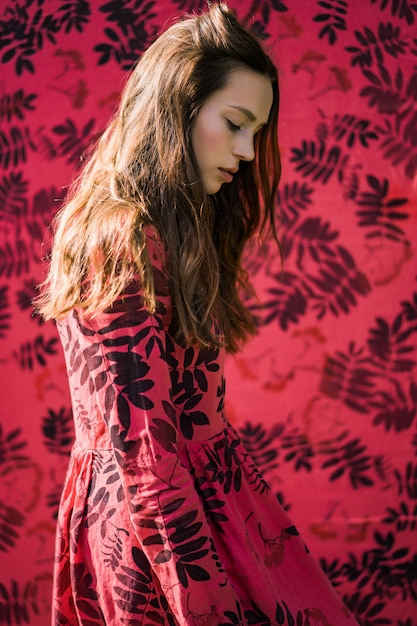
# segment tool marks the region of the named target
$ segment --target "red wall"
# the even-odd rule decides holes
[[[251,16],[279,65],[281,80],[280,142],[283,160],[283,176],[279,194],[281,238],[285,260],[283,272],[274,246],[249,251],[247,264],[260,298],[249,303],[259,321],[259,335],[239,357],[228,360],[228,412],[260,467],[317,558],[362,625],[417,625],[417,433],[416,333],[417,329],[416,247],[417,151],[417,5],[407,0],[319,1],[307,0],[230,1],[240,17]],[[4,0],[0,9],[1,90],[0,95],[0,479],[0,624],[48,624],[56,509],[72,437],[71,415],[63,360],[54,325],[34,317],[30,302],[46,268],[41,262],[48,250],[47,226],[60,204],[79,157],[94,132],[102,129],[114,109],[128,68],[173,14],[205,5],[196,1],[137,2]]]

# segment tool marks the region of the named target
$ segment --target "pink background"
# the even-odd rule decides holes
[[[269,242],[262,253],[250,248],[246,262],[260,297],[248,303],[259,320],[259,334],[241,355],[228,360],[228,415],[311,549],[362,625],[417,625],[417,433],[416,333],[417,329],[416,247],[417,149],[417,5],[408,0],[306,0],[232,0],[229,4],[259,30],[279,67],[282,99],[279,130],[284,172],[279,194],[279,228],[285,259],[283,272],[277,252]],[[62,352],[53,323],[41,323],[29,303],[46,269],[41,261],[48,250],[47,226],[62,200],[81,153],[112,114],[130,65],[175,14],[199,9],[205,3],[191,0],[154,2],[3,0],[0,10],[1,89],[0,94],[0,520],[0,624],[48,624],[56,510],[72,438],[71,414]]]

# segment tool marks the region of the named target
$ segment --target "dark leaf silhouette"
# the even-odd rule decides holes
[[[129,588],[125,589],[119,585],[114,586],[115,593],[121,598],[115,600],[116,605],[121,609],[134,615],[143,615],[144,611],[143,607],[147,605],[147,596],[140,593],[135,592],[135,579],[125,575],[120,582],[124,584]],[[133,625],[133,620],[131,620]]]
[[[52,186],[48,188],[43,188],[33,195],[30,217],[26,222],[26,226],[31,236],[45,246],[47,242],[47,228],[50,224],[53,217],[60,208],[63,201],[63,194],[59,192],[56,187]],[[45,254],[45,249],[42,253]]]
[[[100,11],[106,14],[106,18],[112,27],[106,27],[104,31],[109,43],[100,43],[93,48],[100,56],[99,65],[106,64],[112,59],[125,70],[129,70],[156,36],[158,28],[152,21],[156,15],[154,11],[155,4],[154,0],[140,0],[132,1],[112,0],[100,6]]]
[[[389,597],[396,593],[405,600],[414,598],[413,583],[415,579],[415,568],[417,564],[417,555],[410,555],[410,549],[402,546],[397,548],[396,543],[401,537],[389,532],[385,535],[376,530],[373,535],[375,546],[363,552],[359,558],[350,552],[348,560],[342,568],[348,581],[355,581],[356,588],[360,590],[366,585],[370,585],[373,591],[371,595],[372,600],[368,602],[367,596],[361,597],[361,590],[349,597],[344,597],[345,602],[349,608],[362,617],[368,613],[369,618],[372,614],[376,615],[384,608],[384,604],[380,602],[380,598]],[[390,620],[374,622],[380,624],[390,624]]]
[[[191,510],[184,514],[180,513],[178,517],[172,518],[166,525],[169,535],[169,541],[171,546],[175,544],[174,550],[177,556],[176,567],[178,576],[183,586],[188,587],[188,576],[193,580],[208,580],[209,576],[208,572],[198,565],[192,563],[202,558],[208,554],[209,550],[206,546],[208,538],[203,536],[197,536],[202,526],[201,522],[195,522],[198,512]],[[172,551],[164,548],[155,559],[157,563],[164,563],[172,559]],[[177,501],[173,501],[175,507]]]
[[[353,342],[350,342],[347,353],[337,351],[334,356],[327,356],[324,366],[320,388],[323,393],[335,399],[340,399],[349,407],[361,413],[367,413],[369,401],[372,397],[374,391],[376,374],[372,365],[372,361],[363,348],[357,348]]]
[[[309,442],[305,434],[300,432],[299,428],[295,428],[290,432],[285,432],[281,438],[280,445],[283,451],[283,457],[285,462],[293,462],[295,471],[297,472],[304,470],[308,472],[312,472],[312,465],[311,460],[313,456],[313,451]]]
[[[406,94],[408,98],[409,98],[415,102],[417,101],[417,71],[415,70],[410,76],[408,82],[406,86]],[[402,81],[400,85],[398,85],[398,90],[399,88],[400,90],[402,86]]]
[[[371,129],[370,120],[363,119],[351,114],[344,113],[340,114],[336,113],[332,119],[331,134],[339,141],[345,139],[348,147],[352,148],[359,142],[362,147],[369,148],[369,141],[378,139],[378,135],[375,131]]]
[[[245,448],[249,453],[257,466],[260,469],[265,473],[278,467],[279,463],[278,459],[279,453],[279,444],[278,440],[286,427],[282,424],[277,424],[267,431],[261,423],[255,424],[247,422],[238,430]]]
[[[390,324],[383,318],[377,317],[375,326],[369,330],[368,346],[373,358],[374,365],[383,372],[410,372],[416,364],[416,360],[413,356],[414,349],[413,344],[409,341],[412,330],[408,327],[404,327],[404,319],[401,313],[394,318],[394,321]]]
[[[204,349],[201,351],[199,353],[196,360],[196,366],[201,366],[204,364],[207,370],[213,372],[218,371],[220,365],[216,362],[219,354],[219,350],[215,348],[211,348],[209,349]]]
[[[26,163],[28,155],[28,149],[35,150],[37,149],[36,145],[32,139],[30,129],[26,127],[10,126],[9,133],[0,131],[0,167],[7,169],[10,167],[16,167],[22,164]]]
[[[205,7],[204,0],[175,0],[175,4],[179,7],[180,11],[183,11],[189,13],[197,12]]]
[[[229,520],[228,516],[223,511],[225,504],[224,499],[219,497],[218,490],[209,483],[206,477],[202,476],[196,480],[196,489],[204,504],[204,510],[207,517],[211,524],[215,527],[218,532],[223,533],[224,531],[222,527],[223,523]],[[210,538],[210,543],[213,543]],[[214,552],[214,546],[212,550]]]
[[[242,615],[240,604],[236,600],[236,611],[224,611],[224,615],[229,621],[226,622],[222,621],[218,626],[243,626]]]
[[[364,87],[360,92],[360,96],[367,98],[370,107],[375,107],[380,114],[385,114],[389,115],[396,114],[406,102],[406,97],[402,95],[395,90],[387,88],[380,84],[372,84],[374,85]],[[371,74],[367,73],[367,78],[372,79]]]
[[[37,583],[30,581],[26,583],[19,588],[19,584],[15,579],[10,579],[10,589],[4,583],[0,583],[0,615],[2,619],[2,623],[8,626],[13,626],[16,624],[28,624],[40,614],[40,606],[42,602],[42,598],[38,598],[38,593],[39,587]]]
[[[370,475],[370,471],[372,467],[372,460],[367,451],[366,447],[359,438],[347,440],[349,434],[346,430],[338,436],[335,441],[324,441],[320,443],[319,449],[319,453],[331,457],[322,463],[322,469],[332,469],[329,479],[332,483],[345,475],[354,489],[366,487],[372,487],[374,480]]]
[[[355,36],[359,43],[361,47],[355,46],[347,46],[346,49],[348,52],[353,54],[351,62],[351,66],[359,65],[363,69],[371,66],[373,62],[372,49],[369,44],[366,38],[358,31],[354,31]]]
[[[405,173],[408,179],[413,180],[417,169],[417,115],[412,111],[412,107],[408,106],[396,119],[395,124],[387,117],[383,118],[383,125],[378,126],[377,129],[380,135],[380,147],[382,151],[383,157],[391,161],[395,165],[403,164]]]
[[[343,566],[339,559],[335,558],[330,562],[325,558],[319,558],[318,560],[321,568],[334,587],[337,587],[341,585],[343,580]]]
[[[299,323],[299,318],[305,315],[309,297],[315,297],[310,287],[300,278],[295,274],[288,272],[272,276],[277,286],[268,289],[268,293],[269,297],[261,304],[255,304],[250,306],[251,311],[256,315],[259,311],[258,324],[267,325],[276,320],[280,326],[285,332],[291,324]]]
[[[139,580],[146,582],[151,582],[151,571],[150,564],[145,554],[142,550],[135,546],[132,549],[132,556],[136,565],[138,566],[139,570],[136,575]],[[127,570],[127,568],[123,567],[122,570]]]
[[[391,23],[380,23],[376,35],[369,27],[365,27],[363,32],[356,30],[354,32],[356,38],[359,46],[349,46],[345,49],[353,55],[351,61],[352,66],[359,65],[365,77],[374,85],[381,85],[383,81],[388,86],[393,84],[389,73],[385,65],[384,51],[390,56],[396,58],[401,54],[405,54],[409,44],[406,38],[402,38],[399,26],[395,26]],[[374,65],[378,67],[379,77],[375,72],[369,69]]]
[[[304,183],[300,183],[296,181],[291,184],[286,183],[279,188],[277,195],[277,203],[280,209],[279,217],[283,230],[286,232],[294,226],[298,220],[301,213],[305,211],[311,206],[312,202],[311,196],[313,192],[313,188]]]
[[[30,370],[34,369],[35,365],[39,365],[45,367],[47,363],[47,355],[52,355],[57,354],[58,350],[57,344],[58,340],[55,336],[47,341],[43,335],[38,335],[33,340],[23,343],[18,350],[13,350],[13,355],[20,367],[24,370]]]
[[[90,528],[99,521],[100,523],[100,533],[103,539],[108,539],[109,537],[106,526],[109,521],[114,515],[116,511],[115,507],[109,507],[110,493],[107,487],[99,487],[96,491],[96,479],[97,473],[93,477],[89,490],[89,499],[84,514],[83,523],[86,528]],[[109,550],[109,554],[111,555],[115,546],[114,541],[118,536],[119,530],[112,525],[112,532],[110,536],[112,539],[112,544],[105,545]]]
[[[178,511],[183,505],[185,501],[185,498],[177,498],[173,500],[172,500],[167,504],[163,507],[162,512],[165,516],[172,514],[174,511]]]
[[[339,233],[331,228],[329,222],[324,222],[318,217],[309,217],[300,222],[293,231],[293,236],[292,240],[285,234],[282,245],[285,256],[288,258],[291,251],[296,252],[296,263],[298,268],[304,274],[309,262],[320,264],[327,259],[334,259],[336,255],[332,244],[338,237]]]
[[[415,19],[417,11],[417,6],[415,2],[408,0],[371,0],[371,4],[376,4],[377,2],[380,6],[380,10],[389,9],[392,17],[397,17],[400,19],[404,19],[408,25],[413,25]]]
[[[90,9],[90,3],[86,0],[66,0],[64,4],[58,8],[58,11],[60,26],[64,27],[65,34],[74,29],[78,32],[82,33],[85,25],[88,24],[91,12]]]
[[[153,418],[153,423],[150,427],[150,431],[155,438],[159,443],[167,452],[171,453],[175,452],[175,444],[177,431],[168,421],[157,418]]]
[[[185,412],[187,411],[182,411],[180,415],[180,426],[182,434],[188,439],[192,439],[194,432],[194,425],[202,425],[209,424],[209,420],[207,415],[205,413],[197,411]]]
[[[335,145],[330,147],[323,141],[303,140],[300,148],[291,148],[292,154],[289,160],[295,164],[295,171],[299,172],[301,176],[310,178],[315,182],[319,181],[324,184],[328,182],[335,173],[341,182],[344,177],[344,169],[348,162],[349,156],[343,154],[339,146]]]
[[[347,29],[345,16],[347,15],[348,3],[344,0],[319,0],[317,4],[325,11],[317,14],[313,17],[313,21],[323,24],[319,32],[319,38],[326,38],[331,45],[335,44],[337,40],[338,31],[344,31]]]
[[[212,482],[218,482],[222,487],[225,494],[231,491],[239,492],[241,487],[242,477],[242,470],[239,455],[236,450],[240,440],[236,439],[230,443],[225,437],[216,443],[213,450],[207,449],[204,451],[208,461],[204,467],[211,475]]]
[[[7,122],[11,122],[15,116],[19,121],[24,119],[27,111],[31,111],[35,109],[34,102],[38,96],[34,93],[26,94],[23,89],[19,89],[11,95],[6,94],[0,98],[0,121],[6,120]]]
[[[413,464],[410,460],[405,466],[404,471],[400,471],[397,467],[394,471],[394,474],[397,485],[398,493],[399,496],[407,496],[411,500],[417,501],[417,463],[413,465]]]
[[[123,551],[123,544],[122,537],[126,531],[121,532],[119,528],[112,536],[106,536],[106,542],[105,551],[103,552],[104,562],[114,572],[118,569],[122,561]],[[101,528],[102,532],[102,536],[105,536],[105,530],[107,518],[106,520],[103,520]]]
[[[348,314],[353,307],[357,305],[357,296],[367,296],[372,289],[367,278],[356,266],[355,262],[348,250],[341,246],[336,246],[331,254],[322,255],[317,274],[308,273],[307,277],[319,297],[317,302],[312,303],[312,309],[316,311],[319,320],[328,312],[338,317],[341,313]],[[315,252],[310,246],[310,251],[314,256]]]
[[[389,190],[389,182],[387,178],[380,180],[373,176],[368,174],[367,181],[371,191],[366,192],[362,192],[356,200],[357,205],[364,208],[358,209],[356,213],[359,219],[358,225],[367,229],[366,238],[371,239],[384,237],[396,241],[400,241],[405,239],[405,233],[403,228],[399,225],[409,218],[408,212],[399,209],[408,203],[408,198],[403,197],[397,198],[390,197]]]
[[[18,510],[14,507],[7,505],[0,500],[0,552],[6,552],[15,547],[19,537],[19,527],[23,526],[25,521],[25,516]]]
[[[43,418],[42,431],[45,438],[45,444],[49,452],[67,457],[69,454],[74,437],[72,411],[62,406],[57,412],[52,409],[48,409],[48,415]]]
[[[320,268],[323,262],[335,260],[337,255],[337,248],[335,250],[332,244],[338,237],[339,233],[331,228],[329,222],[324,222],[318,217],[308,217],[299,223],[295,223],[291,229],[283,232],[281,239],[281,246],[284,259],[288,259],[291,254],[296,254],[296,266],[301,272],[303,277],[305,277],[307,267],[310,265],[314,268],[317,264]],[[313,283],[306,289],[311,297],[315,297],[320,300]],[[352,268],[354,264],[349,260],[349,264]]]
[[[344,190],[343,195],[344,200],[356,200],[359,192],[360,184],[360,180],[358,172],[361,168],[360,164],[352,167],[345,179],[343,185]]]
[[[108,370],[114,374],[114,384],[124,386],[129,384],[136,380],[145,378],[149,371],[149,366],[144,360],[142,355],[131,352],[124,353],[120,352],[109,352],[107,356],[113,363]],[[93,344],[84,354],[90,370],[95,369],[101,365],[102,361],[100,354],[100,348],[98,344]]]
[[[381,390],[376,393],[369,406],[375,410],[373,421],[374,426],[382,424],[386,431],[394,430],[399,432],[410,428],[416,417],[417,411],[417,399],[416,395],[417,387],[414,382],[409,383],[408,389],[404,390],[398,381],[394,379],[393,383],[394,391],[390,392]]]
[[[271,623],[267,615],[265,615],[261,609],[252,601],[252,609],[245,610],[245,616],[248,624],[251,625],[260,624],[265,625]],[[290,623],[292,622],[287,622]]]
[[[417,324],[416,326],[417,318],[417,292],[415,292],[412,297],[411,301],[402,301],[402,306],[404,318],[411,324],[411,328],[413,332],[417,332]]]
[[[7,433],[3,429],[2,425],[0,423],[0,465],[9,464],[21,468],[27,467],[30,462],[30,457],[21,451],[27,446],[27,442],[20,439],[21,435],[21,429],[17,428]]]
[[[386,516],[382,519],[383,523],[394,525],[395,531],[396,532],[412,531],[414,534],[417,530],[417,503],[413,504],[402,501],[397,503],[396,507],[390,506],[386,508]]]
[[[394,165],[403,164],[407,177],[412,179],[417,171],[417,114],[413,105],[417,100],[417,72],[415,68],[408,77],[400,66],[391,74],[380,61],[377,67],[378,73],[363,68],[363,73],[370,83],[359,92],[361,96],[368,99],[370,107],[375,107],[379,113],[386,116],[375,129],[380,137],[380,147],[385,158],[391,161]]]
[[[44,131],[44,127],[36,129],[36,142],[38,154],[44,158],[49,161],[53,161],[59,156],[58,154],[59,150],[54,137],[51,137],[48,133]]]
[[[407,40],[401,38],[400,26],[395,26],[391,21],[386,23],[380,23],[378,29],[378,37],[386,52],[390,55],[397,58],[399,54],[404,54],[409,44]]]
[[[10,308],[9,293],[8,295],[9,285],[5,285],[0,288],[0,338],[5,338],[10,327],[10,322],[11,314],[9,310]]]
[[[23,287],[17,291],[16,298],[18,306],[22,311],[29,311],[31,318],[35,320],[39,325],[43,324],[44,320],[40,315],[34,313],[33,300],[38,294],[36,281],[33,279],[28,279],[23,281]],[[1,308],[1,296],[0,298],[0,310]]]
[[[171,380],[173,396],[173,403],[179,416],[179,426],[183,435],[188,439],[192,439],[194,432],[194,427],[204,425],[209,423],[209,419],[206,414],[198,409],[208,383],[206,372],[215,372],[219,370],[219,365],[216,361],[218,357],[218,349],[213,348],[201,350],[192,369],[191,365],[194,355],[187,349],[184,354],[184,367],[180,370],[174,369],[171,373]],[[175,421],[175,416],[172,415],[171,419]]]
[[[76,563],[74,566],[74,571],[75,579],[74,583],[77,587],[77,595],[76,604],[81,613],[86,614],[89,618],[94,618],[97,622],[104,621],[104,617],[99,604],[97,601],[98,595],[92,584],[92,576],[86,569],[84,563]]]
[[[3,54],[1,58],[1,63],[8,63],[14,60],[16,75],[21,76],[24,72],[35,73],[34,61],[37,52],[43,49],[45,45],[49,43],[56,44],[56,36],[62,29],[67,34],[73,27],[80,32],[89,14],[89,3],[85,0],[68,0],[51,13],[47,11],[48,6],[42,0],[26,1],[23,7],[20,3],[10,3],[0,22],[0,38],[2,45]]]
[[[28,202],[27,195],[29,182],[23,179],[23,172],[12,172],[8,175],[3,176],[0,182],[0,224],[2,221],[12,225],[18,235],[21,232],[22,224],[28,213]]]
[[[253,22],[253,16],[259,14],[262,19],[261,24],[257,23],[255,26],[254,30],[257,35],[262,37],[264,31],[264,27],[270,23],[272,11],[276,11],[281,13],[289,11],[286,3],[281,0],[252,0],[251,4],[247,12],[247,16],[249,16]]]
[[[59,156],[64,156],[72,163],[79,165],[81,157],[87,145],[92,140],[92,131],[95,121],[94,119],[90,119],[84,126],[81,131],[78,131],[76,125],[72,119],[67,118],[64,124],[57,125],[53,129],[54,133],[62,138],[57,147]]]
[[[139,408],[146,410],[152,409],[154,405],[152,400],[146,396],[144,392],[148,391],[155,383],[151,380],[142,380],[138,381],[135,381],[124,387],[122,394],[126,396],[133,405]]]
[[[58,516],[58,511],[62,493],[63,489],[63,482],[56,482],[51,489],[47,492],[46,497],[46,504],[51,510],[51,515],[52,519],[56,520]]]
[[[381,611],[385,610],[386,603],[381,601],[372,594],[361,595],[358,591],[351,596],[345,597],[343,598],[345,603],[355,616],[357,616],[361,623],[371,626],[372,625],[389,625],[392,623],[390,619],[387,619],[381,616]]]

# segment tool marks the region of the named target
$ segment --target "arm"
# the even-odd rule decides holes
[[[138,543],[158,578],[163,592],[178,622],[185,625],[199,623],[213,626],[225,621],[224,611],[236,611],[236,597],[216,554],[209,527],[189,470],[182,464],[177,443],[179,414],[171,399],[171,381],[166,352],[167,330],[171,314],[168,287],[163,275],[163,260],[161,244],[151,239],[148,250],[153,263],[158,304],[156,315],[150,315],[144,306],[139,290],[135,288],[109,310],[87,321],[89,325],[99,337],[107,374],[105,388],[101,390],[102,410],[121,472],[125,497],[128,502],[132,524]],[[141,564],[141,555],[137,552],[137,564]]]

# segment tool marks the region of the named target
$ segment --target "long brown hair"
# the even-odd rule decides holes
[[[144,226],[153,223],[168,249],[170,281],[177,340],[202,346],[223,345],[232,353],[254,330],[253,320],[242,301],[241,288],[250,286],[240,263],[246,241],[258,230],[275,232],[275,197],[280,174],[277,128],[279,98],[277,69],[254,35],[241,24],[225,4],[219,2],[198,16],[189,16],[168,28],[140,58],[125,87],[118,111],[101,137],[79,179],[72,185],[65,205],[56,218],[56,228],[49,271],[37,308],[45,318],[60,318],[76,306],[91,314],[109,306],[139,271],[146,304],[151,312],[156,311],[152,272],[146,251]],[[225,87],[232,71],[246,67],[270,79],[273,89],[273,102],[268,122],[255,137],[256,156],[252,162],[242,162],[233,182],[223,186],[217,194],[207,196],[201,182],[191,143],[191,128],[201,107],[212,93]],[[215,319],[223,331],[221,337],[213,329]],[[88,276],[89,290],[82,289]]]

